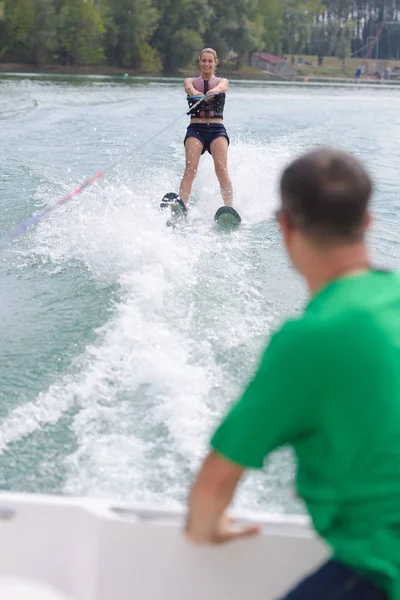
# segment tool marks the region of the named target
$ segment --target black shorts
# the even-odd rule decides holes
[[[230,141],[224,125],[220,123],[214,123],[210,122],[208,123],[193,123],[189,124],[184,141],[185,144],[187,137],[193,137],[200,141],[203,145],[202,155],[207,150],[211,154],[210,146],[213,141],[219,137],[225,137],[229,145]]]

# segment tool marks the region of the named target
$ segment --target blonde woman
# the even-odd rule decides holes
[[[185,78],[184,85],[190,110],[196,103],[197,106],[190,111],[191,118],[184,141],[186,162],[184,174],[180,185],[179,196],[173,192],[165,195],[161,204],[162,209],[169,204],[174,213],[186,214],[186,206],[189,200],[194,179],[196,175],[200,158],[206,150],[210,153],[214,162],[215,172],[219,182],[224,208],[220,209],[216,216],[218,218],[222,210],[225,219],[229,215],[234,218],[234,223],[240,223],[240,217],[232,207],[233,201],[233,190],[227,164],[229,140],[223,121],[223,114],[228,86],[228,79],[216,77],[215,73],[218,62],[217,53],[211,48],[204,48],[199,55],[200,76],[193,78]],[[199,100],[203,95],[207,97],[199,104]]]
[[[228,83],[228,79],[216,77],[215,72],[218,62],[216,51],[210,48],[206,48],[201,51],[199,58],[200,74],[197,78],[188,78],[184,80],[184,88],[188,97],[189,109],[197,102],[197,96],[204,94],[208,97],[191,113],[191,121],[188,127],[184,141],[186,158],[185,170],[180,187],[180,196],[186,205],[189,199],[193,182],[197,172],[200,156],[207,150],[213,158],[216,175],[219,181],[223,203],[227,206],[233,206],[233,191],[227,165],[229,138],[223,123],[223,114]]]

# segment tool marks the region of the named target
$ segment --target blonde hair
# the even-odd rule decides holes
[[[213,71],[214,71],[215,74],[216,69],[216,65],[217,67],[219,60],[218,62],[217,52],[212,48],[207,47],[202,50],[201,51],[199,55],[198,60],[200,61],[204,53],[209,53],[213,55],[216,64]]]

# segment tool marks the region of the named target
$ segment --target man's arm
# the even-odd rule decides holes
[[[205,459],[189,495],[189,510],[185,529],[187,537],[192,541],[199,543],[219,544],[242,537],[248,537],[259,532],[258,527],[249,527],[238,530],[229,526],[229,519],[223,515],[231,500],[244,471],[241,466],[229,461],[212,450]]]
[[[245,469],[261,469],[266,456],[275,449],[314,431],[318,420],[317,404],[321,394],[321,385],[324,374],[320,367],[319,359],[325,356],[324,344],[327,338],[323,330],[319,341],[307,325],[304,332],[302,323],[287,323],[272,339],[262,358],[256,373],[240,399],[224,418],[211,439],[212,452],[206,458],[197,477],[189,498],[189,512],[186,529],[189,538],[198,542],[218,544],[239,537],[252,535],[258,531],[255,527],[238,532],[229,528],[224,512],[231,500]]]

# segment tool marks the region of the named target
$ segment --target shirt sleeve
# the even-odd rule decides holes
[[[224,419],[211,439],[211,447],[217,452],[232,461],[246,468],[262,468],[265,456],[276,448],[291,442],[312,430],[316,417],[314,407],[317,389],[322,377],[317,362],[318,358],[312,332],[305,331],[301,321],[290,321],[277,333],[273,336],[263,356],[257,372],[241,398]]]

